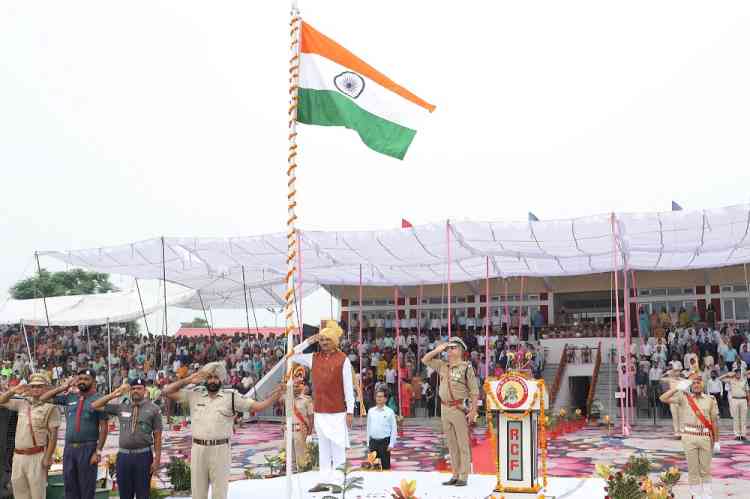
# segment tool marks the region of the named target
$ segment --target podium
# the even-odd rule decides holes
[[[545,417],[545,411],[548,406],[548,397],[543,380],[532,379],[530,374],[522,371],[511,371],[498,378],[488,378],[484,385],[487,403],[488,426],[491,433],[493,453],[496,465],[497,481],[495,492],[538,495],[540,490],[547,486],[546,449]]]

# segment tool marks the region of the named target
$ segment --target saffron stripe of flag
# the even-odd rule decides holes
[[[373,150],[402,160],[415,136],[417,127],[426,114],[433,111],[435,107],[396,83],[337,43],[303,22],[301,30],[298,122],[306,124],[328,126],[343,126],[357,132],[364,143]]]

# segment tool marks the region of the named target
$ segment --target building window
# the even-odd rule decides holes
[[[750,320],[750,307],[746,298],[729,298],[722,301],[722,317],[726,320]]]

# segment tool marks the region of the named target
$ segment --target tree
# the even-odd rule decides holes
[[[46,297],[105,293],[118,290],[110,281],[108,273],[89,272],[82,269],[75,269],[52,273],[42,268],[38,273],[31,277],[18,282],[9,290],[12,298],[21,300]]]
[[[196,317],[189,323],[189,327],[196,328],[206,328],[208,327],[208,323],[204,318]]]

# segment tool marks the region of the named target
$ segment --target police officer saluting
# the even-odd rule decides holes
[[[441,418],[444,433],[447,439],[453,475],[451,479],[442,485],[466,486],[471,463],[471,453],[469,435],[469,425],[474,423],[477,417],[477,403],[479,392],[478,382],[473,368],[471,364],[462,360],[466,347],[465,343],[459,337],[454,337],[446,343],[440,345],[423,357],[421,362],[437,371],[439,375],[439,393],[442,405]],[[434,358],[446,350],[448,354],[448,362]],[[466,403],[467,398],[470,404],[467,410]]]
[[[168,385],[163,389],[163,394],[171,399],[188,405],[191,417],[193,442],[191,454],[191,490],[193,499],[207,499],[209,483],[212,489],[212,499],[223,499],[227,497],[228,482],[231,465],[230,438],[232,434],[235,412],[250,411],[261,411],[271,406],[283,392],[283,386],[278,386],[266,400],[259,402],[243,397],[234,390],[221,390],[222,383],[226,381],[226,368],[223,362],[212,362],[190,376]],[[185,390],[186,385],[205,382],[205,385]]]
[[[95,386],[96,374],[93,369],[81,369],[78,374],[59,387],[42,394],[41,400],[46,401],[53,398],[55,405],[65,405],[66,427],[63,461],[64,492],[66,499],[93,499],[95,495],[98,464],[101,458],[101,451],[106,441],[108,430],[106,415],[91,408],[91,404],[99,398]],[[73,388],[77,386],[78,392],[65,395],[59,395]]]
[[[733,373],[728,373],[719,378],[725,380],[729,386],[729,401],[730,413],[733,420],[733,428],[735,436],[735,440],[746,441],[748,402],[750,397],[746,380],[742,375],[741,368],[737,366]]]
[[[19,499],[42,499],[46,497],[47,477],[57,442],[57,433],[61,420],[58,408],[52,404],[41,402],[40,398],[48,384],[47,378],[41,372],[31,375],[29,385],[18,385],[0,396],[0,406],[19,413],[15,438],[15,449],[12,464],[11,484],[14,498]],[[27,395],[27,398],[10,398],[15,395]]]
[[[120,427],[119,444],[116,467],[116,474],[120,499],[148,499],[150,490],[150,482],[152,474],[157,472],[161,461],[161,446],[162,420],[160,408],[146,398],[146,380],[139,378],[122,385],[110,394],[99,399],[92,403],[92,408],[118,418]],[[114,399],[129,394],[130,398],[120,403],[111,403]]]
[[[718,404],[712,396],[703,393],[704,388],[701,376],[697,373],[692,373],[689,379],[678,382],[675,387],[670,389],[660,396],[660,400],[665,403],[677,405],[680,411],[681,437],[688,464],[688,479],[690,492],[693,499],[712,499],[711,481],[712,482],[711,472],[712,452],[720,452],[719,436]]]

